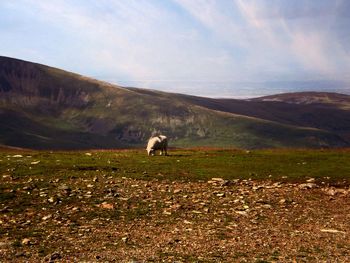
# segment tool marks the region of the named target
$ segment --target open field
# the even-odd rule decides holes
[[[170,151],[170,156],[147,157],[145,150],[59,152],[0,150],[0,262],[77,261],[110,262],[130,261],[165,262],[314,262],[318,261],[337,262],[346,262],[350,260],[350,183],[350,150],[270,150],[248,151],[198,148],[194,149]]]

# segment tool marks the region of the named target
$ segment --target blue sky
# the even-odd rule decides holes
[[[338,91],[350,94],[350,1],[346,0],[211,0],[52,0],[48,1],[34,0],[1,0],[0,5],[0,55],[13,57],[49,65],[118,84],[158,89],[169,91],[209,96],[248,97],[289,91],[312,90]]]

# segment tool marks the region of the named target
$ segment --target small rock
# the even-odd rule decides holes
[[[50,214],[48,215],[43,217],[42,220],[45,221],[51,218],[53,216]]]
[[[66,185],[67,184],[63,184],[59,186],[58,189],[62,191],[69,192],[71,191],[71,188]]]
[[[311,189],[316,187],[318,186],[314,183],[303,183],[305,184],[300,184],[298,187],[301,189]]]
[[[53,262],[54,261],[62,258],[61,254],[57,252],[53,252],[55,253],[51,254],[50,258],[50,262]]]
[[[346,234],[346,232],[334,229],[320,229],[321,232],[331,233],[335,233]]]
[[[23,156],[18,154],[16,155],[11,156],[14,158],[22,158]]]
[[[121,240],[125,243],[127,243],[129,239],[128,237],[122,237],[122,239]]]
[[[40,163],[40,159],[39,161],[34,161],[30,163],[33,165],[35,165]]]
[[[285,199],[281,199],[279,202],[279,204],[283,204],[287,201]]]
[[[181,192],[183,190],[179,189],[175,189],[173,193],[176,194]]]
[[[328,188],[330,189],[326,189],[324,190],[326,194],[333,196],[337,194],[342,194],[347,195],[348,193],[349,192],[345,189],[340,189]]]
[[[221,182],[226,181],[222,178],[212,178],[211,181],[217,182]]]
[[[306,181],[310,183],[311,183],[315,182],[315,178],[311,178]]]
[[[87,156],[92,156],[92,154],[88,152],[84,154]]]
[[[106,209],[114,209],[114,205],[106,202],[104,202],[100,204],[100,207]]]
[[[265,187],[262,186],[260,185],[258,186],[254,186],[253,185],[252,190],[256,191]]]
[[[247,216],[247,212],[245,211],[235,211],[235,213],[240,215]]]
[[[24,245],[30,245],[31,241],[29,238],[25,238],[20,242]]]
[[[23,257],[27,256],[25,252],[19,252],[15,254],[15,257]]]

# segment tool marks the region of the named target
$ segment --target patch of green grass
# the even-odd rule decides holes
[[[227,179],[264,179],[296,181],[311,177],[324,181],[349,181],[350,167],[350,151],[344,150],[258,150],[249,152],[238,150],[225,150],[196,149],[192,150],[178,150],[170,151],[170,156],[147,156],[144,150],[110,151],[99,151],[86,154],[82,152],[35,152],[25,153],[28,157],[18,158],[8,157],[7,165],[0,163],[0,173],[5,174],[11,170],[11,174],[19,178],[26,178],[36,176],[43,178],[89,178],[101,174],[116,177],[128,177],[149,180],[155,178],[159,179],[192,181],[197,180],[207,180],[213,177],[221,177]],[[0,159],[7,159],[8,152],[0,153]],[[31,164],[34,160],[41,162],[35,165]],[[6,198],[5,194],[2,198]]]

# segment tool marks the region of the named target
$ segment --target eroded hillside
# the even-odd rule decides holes
[[[290,111],[284,112],[282,106],[269,105],[254,101],[220,100],[122,87],[43,65],[4,57],[0,58],[0,144],[20,147],[42,149],[73,149],[96,148],[137,147],[143,146],[152,134],[163,133],[169,137],[173,146],[187,147],[192,146],[219,146],[249,148],[284,147],[343,147],[349,145],[346,135],[350,129],[348,124],[349,118],[343,118],[343,129],[333,125],[333,129],[325,129],[320,117],[319,126],[293,120]],[[338,124],[338,118],[333,120]],[[346,116],[348,110],[344,109]]]

